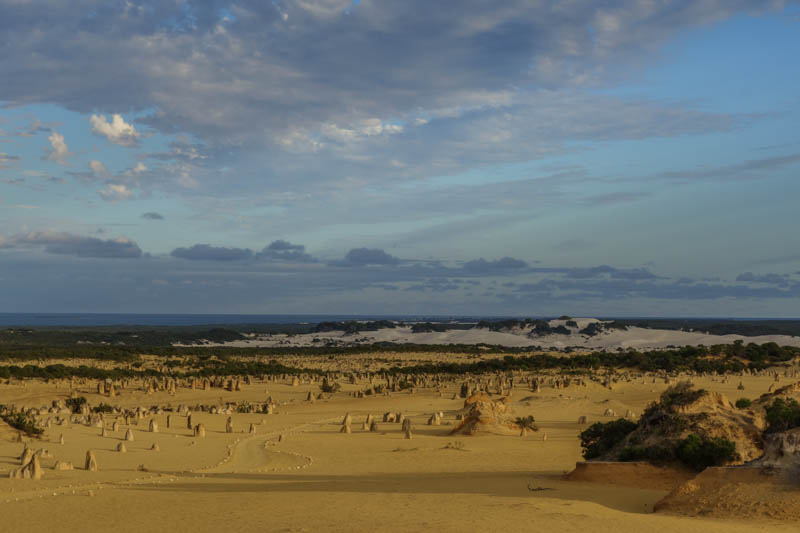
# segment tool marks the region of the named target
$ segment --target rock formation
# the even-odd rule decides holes
[[[501,435],[519,435],[521,430],[512,417],[512,411],[506,397],[496,401],[477,399],[471,405],[468,412],[460,423],[450,433],[457,434],[474,435],[483,433]]]
[[[61,461],[60,460],[55,462],[53,466],[53,470],[58,471],[70,471],[74,469],[73,463]]]
[[[86,454],[85,463],[85,467],[84,465],[85,470],[94,472],[98,470],[98,466],[96,458],[94,452],[90,449]]]

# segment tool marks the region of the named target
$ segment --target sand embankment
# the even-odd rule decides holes
[[[657,467],[645,462],[605,462],[601,461],[591,462],[580,461],[576,463],[575,469],[565,477],[571,481],[580,481],[640,488],[654,490],[672,490],[694,477],[694,473],[690,471]]]
[[[692,516],[705,516],[728,519],[741,518],[753,520],[760,519],[782,520],[796,524],[800,523],[800,481],[796,472],[792,475],[771,473],[763,468],[745,467],[716,467],[708,468],[690,480],[676,488],[654,507],[657,512],[682,514]]]

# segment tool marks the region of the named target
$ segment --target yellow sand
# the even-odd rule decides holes
[[[318,385],[255,382],[240,392],[179,390],[177,396],[126,390],[114,400],[98,396],[93,381],[79,386],[78,392],[95,405],[101,401],[128,406],[213,404],[244,400],[264,402],[268,391],[281,405],[273,415],[233,414],[235,433],[225,434],[226,414],[193,413],[194,421],[206,424],[207,438],[192,438],[184,416],[172,414],[173,428],[166,429],[166,415],[156,416],[160,433],[147,433],[147,418],[133,427],[135,437],[123,455],[115,451],[127,427],[103,439],[99,429],[76,425],[51,427],[41,441],[31,440],[30,447],[48,449],[56,459],[71,461],[77,469],[68,473],[51,471],[52,460],[44,460],[45,478],[40,481],[6,479],[8,469],[14,468],[23,444],[11,442],[15,432],[0,432],[0,531],[196,531],[459,531],[615,531],[706,531],[710,532],[795,531],[797,525],[755,517],[747,521],[652,514],[653,506],[669,491],[564,480],[564,476],[580,459],[578,416],[587,414],[590,422],[611,420],[602,414],[609,405],[621,414],[628,408],[639,414],[667,385],[637,382],[618,384],[612,392],[596,384],[559,390],[547,387],[537,396],[521,386],[512,392],[513,408],[517,416],[534,415],[540,431],[523,438],[503,436],[448,436],[464,400],[452,400],[455,384],[442,395],[430,390],[355,399],[346,394],[367,385],[344,385],[343,392],[311,404],[304,401],[309,390],[318,391]],[[40,407],[69,394],[68,386],[29,381],[0,386],[0,403]],[[754,398],[769,389],[771,377],[744,377],[745,391],[735,390],[740,378],[732,377],[727,385],[708,379],[695,379],[698,386],[723,392],[733,399],[744,396]],[[380,423],[383,412],[402,412],[413,419],[413,440],[405,440],[398,424]],[[87,449],[95,450],[100,472],[85,472],[82,465]],[[368,413],[378,416],[380,432],[371,434],[360,427]],[[339,434],[339,424],[346,411],[353,415],[352,434]],[[430,413],[444,410],[446,426],[426,426]],[[252,421],[258,427],[256,436],[245,433]],[[59,446],[57,437],[63,433],[66,443]],[[160,451],[150,451],[151,444],[158,443]]]

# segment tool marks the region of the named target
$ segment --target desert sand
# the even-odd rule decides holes
[[[534,415],[538,429],[524,435],[450,435],[466,411],[455,380],[442,386],[357,397],[350,394],[371,387],[367,376],[353,384],[341,377],[342,391],[320,396],[319,381],[301,380],[296,387],[289,376],[241,383],[240,390],[176,388],[175,392],[159,391],[148,393],[140,383],[131,383],[112,398],[98,394],[96,381],[74,382],[72,393],[86,397],[91,406],[104,402],[126,408],[158,406],[173,410],[129,420],[108,413],[101,427],[76,423],[50,425],[41,439],[27,438],[18,443],[18,433],[0,422],[0,512],[4,531],[243,531],[528,531],[533,530],[560,531],[796,531],[797,523],[755,511],[744,517],[688,517],[677,505],[654,513],[654,506],[686,479],[647,479],[652,473],[630,472],[598,479],[567,477],[581,459],[578,418],[585,415],[589,422],[613,420],[605,410],[639,413],[667,387],[663,380],[635,379],[618,383],[611,390],[593,381],[564,389],[545,385],[537,394],[519,379],[513,390],[505,391],[514,416]],[[70,396],[70,382],[13,381],[0,385],[0,404],[45,408]],[[741,377],[745,390],[736,390],[740,379],[693,377],[696,386],[725,393],[729,398],[755,397],[768,391],[774,380],[766,375]],[[205,438],[195,436],[177,406],[220,406],[242,402],[263,403],[272,396],[274,413],[212,413],[191,409],[192,424],[205,426]],[[42,480],[8,479],[26,445],[33,450],[42,449]],[[399,413],[411,420],[412,438],[407,440],[399,422],[383,422],[383,413]],[[86,471],[83,466],[89,449],[95,454],[98,471]],[[39,420],[70,418],[67,414],[43,413]],[[72,463],[74,470],[53,470],[56,461]],[[351,433],[341,432],[345,414],[350,413]],[[376,420],[372,431],[363,424],[370,414]],[[427,425],[440,412],[438,424]],[[124,440],[129,428],[134,440]],[[150,431],[152,419],[159,431]]]

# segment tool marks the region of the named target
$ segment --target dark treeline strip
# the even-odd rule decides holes
[[[769,366],[786,362],[800,355],[800,349],[791,347],[781,347],[773,343],[769,343],[762,345],[746,345],[744,354],[750,357],[744,360],[730,351],[726,352],[727,346],[717,347],[722,349],[715,352],[704,346],[694,347],[689,346],[672,350],[657,350],[641,352],[633,350],[621,352],[595,352],[585,355],[557,356],[543,353],[516,357],[510,354],[500,359],[493,359],[467,363],[429,363],[418,365],[392,368],[391,373],[398,374],[435,373],[456,374],[475,374],[518,370],[523,371],[538,371],[554,369],[564,371],[580,371],[597,370],[603,368],[613,369],[628,368],[644,371],[671,371],[691,370],[699,372],[736,372],[748,368],[754,370],[763,369]]]
[[[69,366],[58,364],[42,366],[29,364],[21,367],[16,365],[0,366],[0,379],[29,379],[33,378],[46,379],[62,379],[71,377],[93,379],[113,379],[155,377],[161,376],[161,373],[155,370],[135,370],[124,368],[105,369],[83,365],[79,366]]]
[[[691,370],[699,372],[737,372],[746,368],[756,370],[790,361],[800,355],[800,349],[769,343],[761,345],[737,343],[733,345],[686,347],[668,350],[604,352],[567,356],[541,353],[520,352],[497,358],[467,363],[434,362],[404,367],[392,367],[389,372],[397,374],[433,373],[456,374],[474,374],[514,370],[527,371],[558,370],[565,372],[586,372],[603,368],[614,369],[628,368],[643,371],[671,371]],[[142,369],[136,353],[128,352],[130,366],[126,368],[102,369],[84,365],[75,367],[58,364],[48,365],[0,366],[0,378],[56,378],[79,377],[97,379],[142,378],[168,375],[175,377],[310,373],[322,374],[319,370],[285,366],[274,359],[268,362],[232,360],[231,356],[243,355],[239,353],[220,353],[218,349],[201,355],[197,349],[177,349],[166,355],[163,364],[168,370]],[[334,349],[308,348],[307,355],[327,355],[330,359],[351,354],[376,352],[375,345]],[[492,347],[467,346],[472,352],[464,351],[465,346],[423,347],[438,353],[480,353],[504,354],[506,351],[492,351]],[[281,354],[276,354],[274,349],[267,353],[262,349],[230,350],[249,356],[280,355],[298,355],[297,349],[284,348]],[[396,345],[380,345],[384,351],[422,351],[420,346]],[[176,367],[188,367],[189,371],[179,371]],[[178,356],[188,360],[167,357]]]
[[[616,323],[626,326],[632,326],[653,329],[678,330],[691,330],[705,332],[716,335],[726,335],[733,334],[745,336],[777,335],[800,336],[800,320],[731,320],[709,319],[616,319]]]
[[[175,343],[192,344],[203,342],[221,343],[244,339],[244,335],[235,330],[227,328],[141,328],[43,329],[27,329],[17,328],[0,330],[0,348],[10,346],[56,346],[60,347],[92,345],[111,346],[169,346]]]
[[[167,358],[176,357],[196,357],[200,359],[240,357],[287,356],[327,356],[332,357],[381,352],[388,353],[440,353],[516,355],[529,354],[545,351],[540,347],[509,347],[481,344],[472,345],[460,344],[438,345],[401,344],[383,342],[369,344],[344,346],[272,347],[217,347],[195,346],[188,347],[160,346],[141,347],[96,345],[58,346],[8,345],[0,347],[0,361],[39,361],[51,359],[79,358],[123,362],[136,362],[142,354]],[[780,346],[775,343],[756,344],[737,342],[728,345],[700,346],[640,352],[632,349],[615,352],[594,352],[588,355],[572,355],[564,358],[551,356],[557,359],[584,365],[583,361],[599,362],[600,366],[625,366],[643,368],[652,365],[665,370],[684,368],[690,363],[699,368],[709,365],[718,365],[722,361],[733,365],[743,360],[752,368],[760,368],[765,365],[787,361],[798,355],[800,349]]]
[[[169,377],[179,378],[221,376],[248,375],[309,374],[322,374],[319,370],[290,367],[271,361],[267,363],[255,362],[197,360],[192,365],[192,369],[184,372],[171,370],[164,372],[154,369],[119,368],[105,369],[83,365],[79,366],[68,366],[60,364],[48,365],[0,366],[0,379],[30,379],[34,378],[43,379],[64,379],[73,377],[99,380],[108,379],[119,379]]]
[[[468,344],[435,345],[413,344],[400,344],[388,342],[346,346],[335,346],[331,345],[298,347],[285,346],[275,347],[240,347],[176,346],[147,346],[101,345],[87,344],[63,346],[41,345],[0,345],[0,360],[34,360],[66,358],[84,358],[114,361],[134,361],[142,354],[168,357],[191,356],[210,356],[245,357],[268,356],[305,355],[311,356],[350,355],[379,352],[400,353],[418,352],[423,353],[470,353],[511,354],[528,353],[541,350],[537,348],[520,348],[481,344],[474,345]]]
[[[389,320],[381,320],[377,321],[347,321],[341,322],[331,321],[318,323],[312,330],[317,333],[335,331],[343,331],[348,334],[356,334],[365,331],[375,331],[388,328],[392,329],[397,327],[397,323]]]

